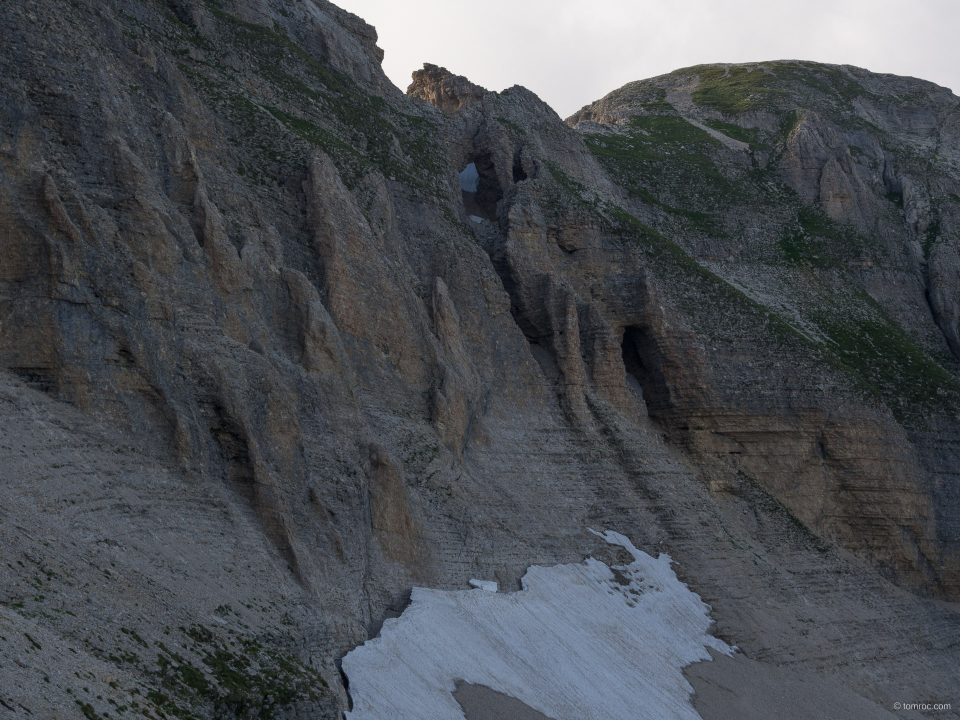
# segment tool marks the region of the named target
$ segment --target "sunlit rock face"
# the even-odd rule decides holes
[[[423,69],[413,72],[412,82],[407,90],[408,95],[426,100],[446,113],[451,114],[481,101],[487,91],[464,77],[455,75],[445,68],[430,64],[424,64]]]
[[[386,622],[379,636],[346,656],[343,662],[354,705],[349,720],[386,720],[393,717],[444,720],[465,717],[453,694],[460,682],[482,685],[519,700],[550,718],[580,718],[584,720],[699,719],[689,700],[693,690],[682,675],[683,666],[709,658],[708,647],[730,654],[729,646],[706,633],[712,623],[707,606],[677,578],[665,553],[656,559],[637,549],[625,536],[607,531],[604,539],[625,549],[635,558],[631,564],[611,567],[591,558],[580,564],[530,568],[522,580],[522,591],[495,594],[481,590],[443,591],[414,588],[410,607],[398,618]]]

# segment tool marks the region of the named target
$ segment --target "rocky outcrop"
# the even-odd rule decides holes
[[[868,232],[873,225],[875,217],[884,211],[879,198],[887,189],[880,171],[892,158],[888,159],[875,137],[865,132],[845,132],[825,121],[813,112],[805,112],[797,125],[787,138],[780,166],[781,175],[807,204],[817,202],[827,216],[834,220],[850,224]]]
[[[455,75],[445,68],[425,63],[422,70],[414,71],[412,82],[407,90],[407,95],[429,102],[446,114],[452,114],[480,102],[487,91],[483,88],[472,83],[466,77]]]

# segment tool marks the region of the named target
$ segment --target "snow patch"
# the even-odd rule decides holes
[[[474,162],[470,162],[460,174],[461,189],[465,192],[474,193],[478,192],[479,178],[479,174]]]
[[[386,620],[379,636],[348,654],[341,664],[348,679],[354,708],[345,715],[351,720],[448,720],[465,718],[453,695],[459,681],[483,685],[514,698],[556,720],[699,720],[690,700],[693,691],[681,669],[695,661],[709,660],[708,647],[731,656],[731,648],[707,633],[711,623],[708,606],[675,577],[668,554],[654,558],[635,548],[626,536],[610,531],[596,534],[630,552],[635,560],[628,565],[611,567],[590,557],[581,564],[529,568],[522,581],[522,591],[509,593],[412,589],[412,602],[399,618]]]
[[[469,583],[472,587],[489,592],[496,593],[498,590],[498,583],[493,581],[485,581],[474,579],[470,579]]]

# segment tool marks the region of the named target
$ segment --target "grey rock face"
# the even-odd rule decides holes
[[[670,550],[684,579],[714,608],[719,633],[757,659],[821,670],[880,699],[943,694],[956,661],[954,608],[909,593],[957,597],[958,549],[956,322],[956,188],[953,170],[932,173],[902,147],[956,153],[958,132],[945,93],[922,83],[843,69],[866,92],[834,102],[890,136],[850,123],[825,101],[782,109],[735,105],[715,69],[645,82],[582,113],[583,135],[522,87],[493,93],[429,67],[415,79],[417,100],[406,98],[383,77],[372,27],[325,2],[38,2],[3,6],[4,71],[0,76],[0,445],[3,576],[0,699],[55,718],[110,712],[110,704],[219,718],[251,709],[294,717],[335,717],[348,701],[334,662],[403,608],[412,584],[462,589],[470,577],[490,577],[510,589],[530,564],[572,562],[608,552],[586,528],[618,530],[646,551]],[[477,168],[484,222],[468,220],[456,175],[471,161]],[[721,143],[682,115],[749,146]],[[802,71],[837,80],[824,65]],[[890,658],[897,642],[918,651]]]

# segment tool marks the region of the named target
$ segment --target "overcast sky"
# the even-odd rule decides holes
[[[810,0],[791,2],[780,0],[414,0],[332,0],[375,26],[385,53],[384,68],[391,80],[405,91],[412,72],[426,62],[441,65],[493,91],[520,84],[534,91],[563,117],[628,82],[703,63],[798,59],[857,65],[874,71],[916,76],[960,91],[960,0]]]

